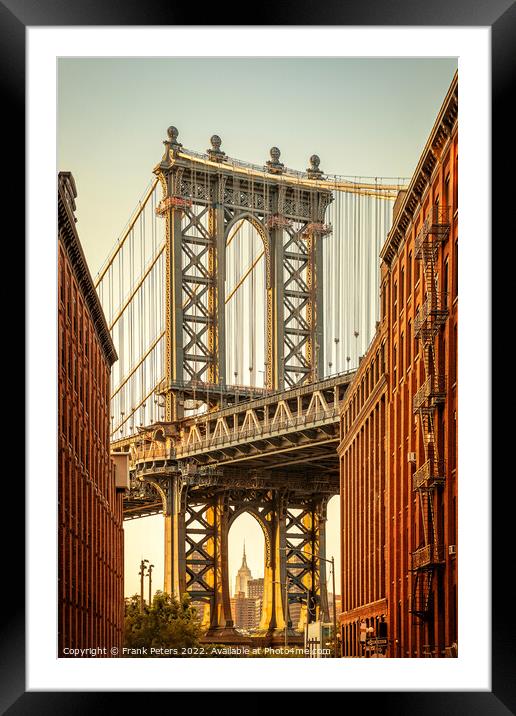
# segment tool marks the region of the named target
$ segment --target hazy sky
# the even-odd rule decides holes
[[[307,168],[309,155],[318,153],[323,171],[352,176],[411,177],[457,66],[457,59],[363,59],[359,58],[289,59],[260,58],[144,59],[63,59],[58,62],[58,168],[73,172],[78,190],[77,207],[78,231],[92,274],[96,274],[152,177],[152,168],[160,161],[167,127],[175,124],[185,148],[205,152],[212,134],[220,134],[224,152],[233,157],[262,165],[269,158],[269,147],[279,146],[283,164],[302,171]],[[161,588],[163,580],[163,520],[161,516],[126,522],[126,595],[139,591],[138,570],[142,556],[155,564],[153,587]],[[233,590],[235,573],[240,565],[244,537],[248,562],[254,577],[263,575],[263,536],[254,518],[244,514],[230,532],[230,583]],[[339,559],[338,498],[329,503],[328,553]]]

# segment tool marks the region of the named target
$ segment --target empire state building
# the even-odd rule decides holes
[[[235,597],[240,592],[247,596],[247,585],[249,580],[252,579],[252,575],[246,561],[245,544],[244,541],[243,553],[243,557],[242,564],[238,571],[236,578],[235,587]]]

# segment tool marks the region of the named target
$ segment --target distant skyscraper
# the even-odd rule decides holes
[[[262,598],[264,589],[264,577],[260,578],[254,579],[249,579],[247,583],[247,596],[251,598]]]
[[[248,597],[242,592],[237,592],[235,596],[230,600],[231,606],[231,611],[235,627],[238,629],[255,629],[259,624],[261,616],[261,598],[257,597]]]
[[[243,557],[242,564],[238,572],[236,578],[234,595],[238,595],[240,591],[245,595],[247,595],[247,586],[248,582],[252,579],[252,575],[250,570],[246,562],[245,543],[244,541],[243,553]]]

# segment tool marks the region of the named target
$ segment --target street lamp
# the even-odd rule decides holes
[[[149,559],[142,559],[140,565],[140,570],[139,574],[140,578],[140,612],[143,613],[144,605],[144,577],[145,573],[146,565],[145,563],[149,563]]]
[[[334,637],[334,658],[338,658],[337,637],[337,627],[336,610],[335,577],[334,557],[332,556],[331,560],[302,550],[291,547],[280,548],[281,551],[288,551],[300,553],[306,556],[330,563],[332,566],[332,578],[333,600],[333,615]]]
[[[152,603],[152,598],[151,600],[152,594],[152,586],[151,588],[152,582],[152,569],[153,569],[155,565],[151,564],[150,564],[148,568],[149,588],[149,607],[150,607]]]

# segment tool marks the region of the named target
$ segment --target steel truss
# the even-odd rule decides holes
[[[228,236],[237,223],[248,219],[262,238],[265,258],[267,303],[266,385],[268,389],[280,389],[313,380],[322,375],[324,363],[322,332],[322,236],[330,231],[324,220],[326,209],[332,200],[332,192],[307,183],[300,185],[290,176],[282,176],[281,169],[262,176],[246,176],[223,164],[223,153],[216,154],[216,161],[206,164],[183,152],[175,131],[165,143],[167,148],[163,159],[154,171],[161,184],[163,197],[158,209],[166,221],[166,321],[165,380],[161,390],[165,396],[166,421],[183,417],[185,390],[198,382],[214,386],[209,403],[216,406],[226,384],[224,281],[226,276],[225,255]]]
[[[264,593],[260,634],[265,637],[283,639],[285,624],[290,625],[289,606],[295,602],[302,602],[301,623],[291,625],[294,630],[308,619],[328,618],[328,604],[325,565],[325,540],[326,506],[331,495],[338,493],[338,480],[327,483],[325,491],[308,475],[249,473],[239,469],[212,470],[164,459],[140,464],[131,474],[131,500],[147,500],[150,514],[156,511],[156,499],[161,500],[161,510],[165,518],[165,591],[179,595],[187,592],[194,601],[206,603],[210,608],[204,612],[208,638],[219,639],[238,638],[231,616],[228,564],[229,529],[240,514],[247,512],[256,519],[264,534]],[[288,603],[285,604],[284,581],[288,582]]]

